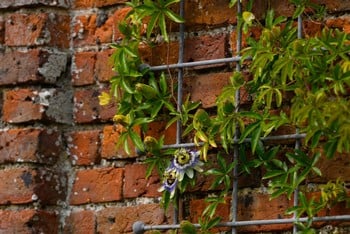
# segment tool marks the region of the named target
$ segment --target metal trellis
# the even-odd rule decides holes
[[[184,62],[184,47],[185,31],[184,24],[180,24],[179,33],[179,54],[178,63],[148,67],[151,71],[161,71],[171,69],[178,69],[178,101],[177,108],[179,112],[181,109],[183,94],[182,88],[183,82],[184,68],[215,64],[236,62],[236,71],[240,71],[241,69],[239,61],[241,61],[240,53],[242,42],[242,35],[241,30],[237,30],[236,55],[228,58],[224,58],[198,61],[192,62]],[[231,227],[233,234],[237,233],[237,227],[259,225],[266,225],[289,224],[297,222],[307,222],[309,218],[297,218],[295,212],[292,218],[278,219],[255,220],[237,221],[238,186],[238,174],[237,163],[233,172],[233,182],[231,208],[232,220],[229,222],[222,222],[218,224],[218,227]],[[180,229],[178,210],[174,209],[174,224],[156,225],[147,225],[141,221],[134,222],[133,231],[136,234],[140,234],[150,230],[165,230]],[[262,141],[281,140],[295,140],[295,149],[299,149],[301,144],[301,139],[305,138],[305,134],[300,134],[297,128],[295,135],[294,134],[270,136],[261,138]],[[194,143],[181,143],[181,122],[177,121],[176,144],[165,145],[164,148],[188,148],[196,146]],[[350,221],[350,215],[340,215],[336,216],[313,217],[313,222],[346,221]],[[239,135],[239,131],[237,130],[232,143],[234,144],[233,157],[234,160],[238,160]],[[300,15],[298,18],[297,31],[298,38],[302,38],[302,19]],[[184,4],[185,0],[180,0],[180,16],[184,17]],[[242,10],[241,1],[237,1],[237,17],[241,14]],[[298,189],[294,193],[294,206],[298,205]],[[238,90],[235,95],[238,104],[240,100],[240,94]],[[297,233],[297,227],[294,223],[293,228],[293,234]],[[251,142],[251,138],[246,138],[243,143]],[[236,111],[239,111],[239,105],[236,106]],[[200,224],[194,224],[195,227],[200,227]]]

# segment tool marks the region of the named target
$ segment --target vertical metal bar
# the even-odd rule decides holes
[[[183,92],[182,88],[183,84],[183,67],[182,67],[178,69],[178,78],[177,99],[177,109],[180,113],[181,111],[182,102],[183,96]],[[183,63],[184,53],[184,36],[185,26],[182,22],[179,26],[179,43],[178,60],[178,64],[182,64]],[[176,144],[180,144],[181,143],[182,125],[181,121],[178,120],[176,124],[177,124],[176,137]],[[180,203],[182,198],[178,198],[177,205],[178,203],[178,207],[174,207],[174,222],[175,224],[179,223],[179,207],[181,207]],[[179,6],[179,14],[183,19],[184,15],[184,0],[181,0]]]
[[[236,222],[237,220],[237,215],[238,193],[238,163],[236,163],[233,172],[232,203],[231,201],[232,222]],[[237,24],[237,29],[236,33],[237,33],[236,49],[237,57],[240,53],[242,44],[242,33],[241,28],[240,28],[238,23]],[[236,144],[234,146],[233,158],[234,162],[238,162],[239,152],[239,146],[240,145]],[[237,1],[237,23],[238,21],[239,22],[242,12],[242,10],[241,1]],[[235,94],[236,104],[235,111],[238,112],[239,110],[240,95],[240,91],[238,89]],[[239,130],[237,126],[234,138],[235,143],[239,137]],[[236,71],[240,71],[241,69],[240,62],[236,62]],[[234,226],[232,226],[232,231],[231,229],[232,234],[236,234],[238,229]]]
[[[183,94],[182,85],[183,87],[183,67],[182,67],[178,69],[178,75],[177,104],[177,109],[180,113],[182,111],[181,110]],[[179,26],[179,35],[180,33],[179,40],[178,63],[181,64],[183,63],[184,55],[184,36],[185,26],[182,22]],[[177,121],[176,144],[177,142],[177,144],[181,143],[181,136],[182,132],[181,131],[181,127],[182,125],[180,121]],[[184,0],[180,0],[180,11],[179,13],[181,17],[184,17]]]
[[[302,19],[301,15],[298,16],[297,29],[297,36],[299,39],[302,38]],[[298,205],[298,196],[299,190],[297,187],[294,192],[294,198],[293,205],[296,206]],[[301,139],[296,139],[295,145],[295,149],[297,150],[300,149],[301,143]],[[293,224],[293,234],[297,234],[298,231],[297,226],[296,224]],[[297,216],[296,210],[293,215],[294,220],[295,218],[296,220]],[[299,134],[299,129],[296,129],[296,134]]]

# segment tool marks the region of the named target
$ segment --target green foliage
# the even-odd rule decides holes
[[[122,129],[118,144],[130,153],[130,141],[141,152],[146,155],[145,161],[149,166],[145,177],[149,177],[155,168],[161,175],[175,163],[171,161],[175,153],[175,149],[164,149],[164,135],[158,139],[146,135],[149,123],[160,120],[167,121],[166,128],[177,122],[181,123],[183,136],[192,140],[199,150],[201,160],[207,163],[209,168],[204,175],[213,177],[212,190],[220,192],[205,199],[208,203],[199,221],[202,233],[206,233],[220,222],[220,218],[215,216],[218,205],[225,203],[225,198],[231,191],[233,170],[238,167],[238,174],[251,173],[254,168],[262,168],[265,173],[262,178],[268,181],[268,189],[272,198],[285,195],[289,198],[312,175],[321,176],[321,172],[317,166],[317,161],[333,157],[338,153],[350,152],[350,102],[349,98],[350,82],[350,36],[343,32],[326,28],[318,35],[299,39],[293,19],[303,14],[306,8],[314,7],[314,13],[319,16],[323,14],[324,9],[305,0],[291,0],[296,6],[296,12],[290,20],[283,16],[275,17],[272,9],[267,12],[263,23],[256,20],[251,12],[253,1],[249,1],[238,18],[238,30],[248,31],[251,26],[261,27],[261,36],[257,39],[247,38],[248,47],[241,51],[243,71],[234,72],[228,85],[223,88],[216,101],[216,109],[206,110],[197,102],[192,101],[189,94],[179,107],[165,73],[153,73],[146,68],[140,70],[142,62],[138,50],[139,43],[153,43],[157,33],[161,34],[165,42],[169,42],[167,27],[168,21],[183,23],[182,19],[173,11],[171,6],[180,0],[172,0],[142,1],[134,0],[127,3],[132,9],[124,21],[119,26],[119,30],[124,34],[124,39],[111,46],[116,50],[111,57],[117,75],[112,78],[110,93],[101,94],[100,103],[105,105],[114,99],[117,103],[117,112],[113,119]],[[339,180],[320,187],[321,199],[308,199],[303,190],[299,192],[300,205],[287,210],[290,213],[296,212],[299,218],[305,215],[310,219],[306,224],[299,223],[301,233],[313,233],[311,227],[312,219],[320,210],[348,200],[343,183]],[[170,178],[163,176],[165,182],[176,182],[174,187],[163,187],[162,204],[166,210],[172,202],[176,206],[176,201],[187,188],[196,184],[196,174],[203,172],[198,168],[190,168],[198,163],[196,159],[194,164]],[[284,127],[291,127],[306,135],[301,148],[291,150],[281,146],[272,147],[265,144],[265,137]],[[249,105],[240,108],[238,93],[240,89],[245,89],[253,99]],[[195,227],[185,220],[181,225],[183,233],[196,233]],[[230,161],[227,157],[237,150],[238,143],[239,161]],[[209,155],[211,150],[217,154],[216,160]],[[229,7],[234,6],[238,1],[230,0]],[[246,72],[250,74],[251,78],[245,77]],[[145,33],[143,26],[145,22],[147,26]]]

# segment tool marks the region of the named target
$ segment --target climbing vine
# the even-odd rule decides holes
[[[217,206],[224,202],[231,190],[233,170],[237,164],[239,170],[238,175],[248,174],[256,168],[263,168],[263,179],[267,184],[269,193],[272,199],[285,194],[289,199],[300,185],[305,185],[308,177],[312,175],[321,176],[322,172],[317,166],[317,161],[333,158],[335,154],[350,153],[350,102],[349,98],[350,82],[350,36],[343,32],[325,27],[318,35],[301,38],[297,36],[296,18],[309,8],[307,17],[323,16],[324,8],[304,0],[290,0],[296,7],[295,14],[289,18],[281,16],[275,18],[273,10],[266,12],[263,22],[256,19],[251,10],[254,1],[249,1],[244,10],[238,17],[237,29],[247,33],[250,27],[258,27],[261,33],[258,38],[247,37],[248,46],[241,51],[241,71],[233,72],[229,85],[223,88],[216,101],[216,110],[210,112],[202,107],[200,102],[192,102],[189,94],[178,109],[177,102],[174,96],[176,84],[168,79],[169,74],[152,72],[143,62],[139,53],[139,44],[145,44],[152,47],[160,41],[166,43],[170,41],[167,25],[185,22],[175,11],[178,0],[133,0],[125,3],[131,8],[124,21],[119,24],[119,29],[123,36],[122,40],[112,45],[115,51],[111,57],[117,75],[111,78],[110,92],[99,95],[101,106],[116,101],[118,108],[112,120],[123,128],[117,145],[124,148],[130,154],[130,142],[144,155],[149,166],[146,177],[150,175],[153,169],[157,169],[163,178],[160,190],[163,194],[162,201],[165,209],[185,191],[187,187],[195,185],[197,173],[201,173],[215,177],[211,188],[219,191],[216,196],[212,196],[207,199],[208,205],[199,220],[203,231],[207,231],[221,221],[215,214]],[[321,193],[320,198],[306,199],[307,189],[299,189],[299,206],[289,208],[288,213],[296,212],[297,218],[306,215],[311,221],[300,225],[300,230],[311,233],[312,218],[322,209],[329,208],[336,203],[347,201],[345,184],[338,180],[320,187]],[[164,149],[164,135],[158,139],[145,135],[150,123],[160,120],[167,121],[167,128],[179,120],[183,128],[183,137],[190,138],[196,144],[196,149]],[[305,136],[300,148],[292,149],[281,146],[272,146],[267,144],[264,139],[284,127],[292,128]],[[241,106],[235,95],[236,91],[245,89],[253,100],[248,105]],[[239,160],[227,163],[228,159],[238,144]],[[237,5],[237,0],[230,0],[227,7]],[[183,228],[193,229],[188,222],[184,222]],[[213,158],[209,152],[215,152],[217,156]],[[217,161],[216,166],[211,167],[213,161]],[[204,170],[204,165],[210,169]]]

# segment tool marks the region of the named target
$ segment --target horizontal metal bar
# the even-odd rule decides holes
[[[222,63],[238,62],[242,59],[241,58],[240,56],[233,56],[235,57],[226,58],[214,59],[210,60],[206,60],[191,62],[180,63],[174,64],[165,65],[153,66],[149,66],[149,69],[152,71],[158,71],[170,69],[182,68],[189,67],[193,67],[200,66],[217,64]]]
[[[237,227],[242,226],[265,225],[270,225],[285,224],[299,222],[307,222],[310,218],[305,217],[301,218],[280,219],[260,220],[239,221],[233,222],[223,222],[218,224],[217,227]],[[140,234],[145,231],[152,230],[158,230],[179,229],[181,224],[169,225],[146,225],[142,222],[139,221],[134,223],[133,230],[135,234]],[[350,221],[350,215],[340,215],[336,216],[332,216],[316,217],[312,218],[313,222],[339,221]],[[193,224],[197,229],[201,226],[198,224]]]
[[[301,134],[295,133],[297,134],[292,134],[280,135],[272,136],[262,137],[259,139],[263,141],[280,140],[287,140],[302,139],[306,137],[306,134]],[[179,144],[173,144],[165,145],[164,144],[163,149],[176,148],[187,148],[199,146],[194,143],[181,143]],[[242,143],[247,143],[251,142],[251,138],[245,138]],[[233,144],[239,144],[240,142],[239,138],[238,140],[234,140]],[[203,142],[200,142],[199,145],[203,145]]]

